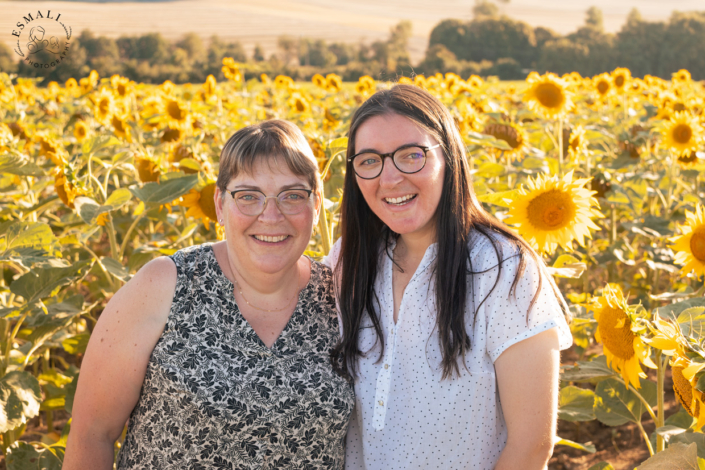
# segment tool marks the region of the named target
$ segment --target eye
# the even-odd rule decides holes
[[[253,202],[258,200],[259,198],[257,194],[251,193],[238,193],[236,198],[240,201],[245,202]]]

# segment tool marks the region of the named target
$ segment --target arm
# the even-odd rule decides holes
[[[553,441],[556,431],[560,357],[558,332],[556,328],[552,328],[513,345],[501,354],[495,363],[501,405],[508,431],[507,443],[494,470],[511,470],[519,468],[530,470],[545,469],[553,450]]]
[[[63,470],[79,470],[84,469],[109,470],[113,469],[113,447],[138,400],[151,353],[163,331],[171,306],[176,284],[176,266],[169,258],[159,258],[149,262],[124,286],[111,299],[102,313],[91,336],[82,365],[76,392],[72,423],[63,464]]]

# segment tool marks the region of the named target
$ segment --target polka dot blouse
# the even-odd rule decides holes
[[[538,288],[538,264],[526,255],[526,267],[516,286],[516,297],[510,289],[518,267],[517,250],[502,235],[494,235],[502,243],[502,256],[505,260],[500,271],[497,256],[490,240],[477,232],[472,232],[469,243],[473,271],[482,273],[473,275],[469,286],[466,313],[466,328],[472,347],[465,357],[467,368],[460,367],[460,377],[442,380],[441,352],[436,328],[435,283],[433,272],[437,251],[437,243],[430,246],[405,290],[396,325],[393,320],[392,260],[382,252],[375,287],[381,309],[380,316],[386,347],[380,362],[380,343],[375,344],[375,333],[368,316],[364,319],[359,339],[360,350],[370,352],[360,360],[358,378],[355,384],[356,404],[348,430],[346,446],[346,469],[382,470],[443,468],[448,469],[493,469],[507,440],[507,430],[501,409],[494,363],[507,348],[523,340],[554,327],[558,327],[561,350],[572,345],[571,333],[546,275],[539,295],[527,319],[528,307]],[[323,263],[334,266],[339,256],[340,246],[339,240]],[[487,297],[473,321],[475,306]],[[492,294],[488,296],[499,273],[499,281]]]

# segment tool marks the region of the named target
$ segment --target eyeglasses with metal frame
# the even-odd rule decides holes
[[[281,191],[277,196],[267,196],[259,190],[244,189],[242,190],[226,190],[232,197],[238,208],[244,215],[251,216],[259,216],[264,210],[268,199],[274,199],[277,206],[281,213],[287,215],[294,215],[302,212],[307,206],[310,196],[314,191],[310,189],[296,188]]]
[[[396,168],[401,172],[407,174],[412,174],[421,171],[425,166],[428,151],[440,147],[441,143],[430,147],[413,144],[408,144],[400,147],[393,152],[384,154],[368,151],[361,152],[349,158],[347,162],[351,162],[356,175],[362,179],[373,179],[377,177],[382,173],[385,159],[390,156]]]

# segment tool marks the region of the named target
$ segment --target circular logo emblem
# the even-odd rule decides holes
[[[66,58],[70,47],[71,27],[66,25],[60,20],[62,13],[48,11],[37,11],[36,14],[29,13],[16,23],[11,35],[18,37],[15,51],[27,64],[36,68],[54,68]]]

